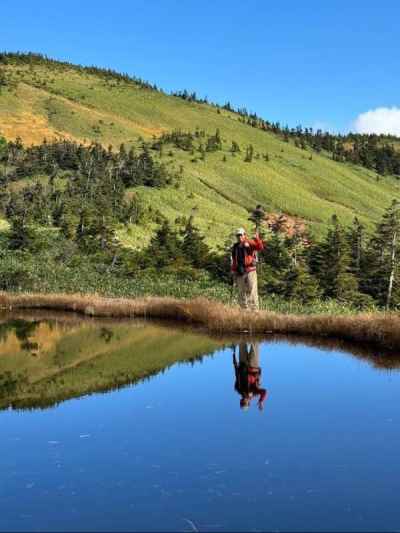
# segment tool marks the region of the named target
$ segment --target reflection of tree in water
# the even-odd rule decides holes
[[[340,352],[349,354],[361,360],[369,362],[375,368],[385,370],[400,370],[400,354],[398,350],[391,350],[383,348],[376,344],[369,343],[359,343],[332,337],[317,337],[292,334],[288,335],[274,335],[270,337],[270,342],[284,342],[293,346],[305,346],[314,347],[321,351],[330,352]]]
[[[0,324],[0,340],[4,342],[6,341],[10,333],[14,332],[16,337],[20,342],[20,347],[22,351],[33,351],[38,350],[38,343],[29,341],[29,339],[35,332],[40,322],[34,321],[28,321],[16,319]]]
[[[114,333],[111,329],[104,327],[103,326],[100,330],[100,337],[108,344],[113,337],[114,335]]]
[[[17,393],[20,388],[27,383],[27,378],[24,373],[20,373],[14,374],[9,371],[5,371],[7,372],[0,373],[0,399],[6,398],[9,395]]]
[[[0,324],[0,341],[6,342],[11,332],[14,333],[20,344],[21,351],[30,351],[39,349],[37,343],[30,342],[29,337],[33,335],[39,323],[37,322],[30,322],[17,319]],[[0,400],[10,395],[15,394],[27,383],[27,377],[25,373],[19,372],[15,373],[8,371],[0,372]]]
[[[18,380],[16,376],[9,371],[0,374],[0,397],[16,392],[18,383]]]
[[[1,324],[0,325],[0,342],[6,342],[7,339],[10,331],[10,327],[9,327],[8,323],[3,323]]]
[[[54,364],[59,368],[61,368],[67,365],[68,363],[68,352],[67,352],[63,350],[58,347],[56,347],[56,351],[53,357]]]

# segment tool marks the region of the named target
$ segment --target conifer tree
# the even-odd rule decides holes
[[[29,249],[33,251],[38,251],[38,243],[37,234],[34,229],[31,225],[27,224],[23,217],[19,216],[11,217],[10,221],[11,225],[8,240],[9,244],[9,248],[13,250],[25,250]]]
[[[319,298],[322,294],[318,282],[314,276],[312,276],[304,260],[298,260],[287,272],[285,278],[285,296],[296,300],[304,304],[309,303]]]
[[[359,291],[358,280],[351,271],[351,258],[349,245],[344,230],[340,224],[336,215],[332,215],[331,224],[325,239],[319,246],[315,246],[311,254],[310,261],[311,267],[318,278],[320,285],[323,288],[325,297],[336,298],[348,302],[356,299],[359,295]]]
[[[285,290],[285,276],[291,267],[291,259],[289,255],[284,241],[276,231],[268,240],[268,246],[264,250],[259,253],[259,258],[263,265],[262,269],[259,273],[259,283],[261,292],[269,293],[284,294]]]
[[[204,238],[198,229],[194,224],[193,216],[190,216],[185,226],[183,233],[182,251],[185,259],[189,260],[192,265],[196,268],[202,268],[206,266],[209,258],[209,251],[208,247],[204,242]]]
[[[230,150],[232,154],[233,154],[237,153],[241,151],[240,148],[239,144],[234,140],[232,140],[232,142]]]
[[[246,153],[244,161],[249,163],[252,162],[254,151],[254,149],[252,145],[249,145],[246,149]]]
[[[220,134],[220,130],[217,128],[215,135],[208,137],[206,147],[206,151],[208,152],[212,152],[217,151],[222,149],[222,142]]]
[[[347,239],[350,249],[351,262],[350,263],[351,271],[359,278],[360,273],[361,265],[364,261],[364,237],[365,229],[356,216],[353,221],[353,225],[347,232]]]
[[[205,161],[206,152],[202,143],[201,142],[198,149],[200,153],[200,159],[203,161]]]
[[[4,72],[2,68],[0,68],[0,93],[3,91],[1,90],[7,86],[7,79]]]
[[[171,227],[168,221],[165,219],[151,240],[150,244],[146,252],[147,259],[151,265],[157,268],[164,268],[170,266],[179,259],[182,259],[181,246],[177,233]]]
[[[377,300],[380,305],[385,305],[388,309],[394,304],[400,303],[398,271],[400,256],[400,207],[398,201],[394,200],[391,205],[384,214],[381,221],[377,226],[375,233],[369,242],[366,253],[363,271],[363,278],[362,283],[363,289]]]
[[[252,221],[255,225],[257,231],[260,227],[265,218],[265,212],[263,208],[259,203],[254,210],[250,213],[249,220]]]

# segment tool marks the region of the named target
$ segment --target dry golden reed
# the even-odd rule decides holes
[[[200,325],[214,333],[245,333],[261,335],[266,333],[298,335],[312,337],[330,337],[352,342],[372,344],[390,350],[400,350],[400,316],[395,312],[361,313],[354,315],[287,315],[264,311],[254,313],[203,298],[188,300],[170,298],[150,297],[134,299],[120,298],[107,298],[94,295],[46,294],[28,294],[20,295],[0,293],[0,307],[4,309],[42,309],[77,312],[88,316],[121,318],[134,317],[175,320],[183,323]]]

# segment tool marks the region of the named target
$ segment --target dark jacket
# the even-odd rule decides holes
[[[235,243],[232,248],[231,272],[241,275],[239,274],[247,273],[256,270],[257,256],[257,252],[263,250],[264,246],[263,242],[258,236],[253,239],[247,239],[241,243]]]

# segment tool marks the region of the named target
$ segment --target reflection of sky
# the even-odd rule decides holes
[[[398,528],[400,517],[398,498],[400,466],[398,459],[400,427],[400,373],[375,370],[367,363],[346,355],[282,343],[261,345],[262,385],[270,392],[261,414],[254,403],[246,413],[239,409],[239,396],[234,390],[233,354],[228,350],[194,365],[178,365],[148,381],[119,391],[68,401],[55,408],[42,411],[0,413],[2,439],[0,445],[0,530],[193,530],[192,522],[197,529],[230,530],[272,529],[291,530],[387,530]]]

